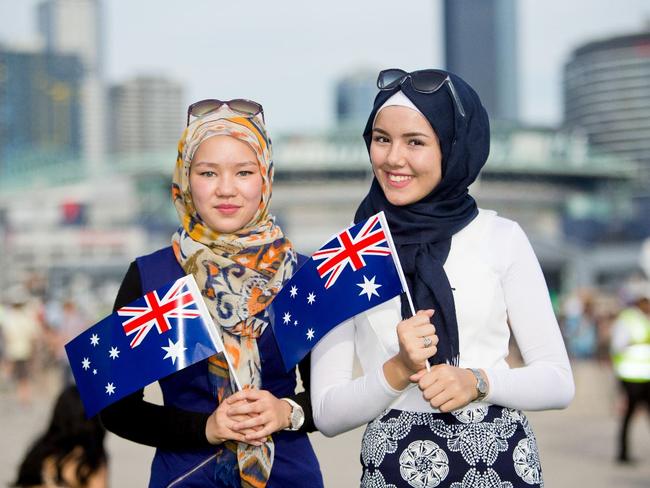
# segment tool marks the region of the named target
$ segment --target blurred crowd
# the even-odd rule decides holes
[[[70,290],[52,295],[37,281],[10,288],[0,298],[0,388],[4,390],[11,389],[19,403],[25,405],[31,402],[33,380],[42,374],[56,369],[63,385],[73,381],[64,352],[65,343],[111,312],[113,298],[116,294],[118,284],[111,284],[95,290],[79,278],[73,282]],[[577,288],[559,299],[556,305],[558,319],[569,354],[573,360],[596,360],[604,366],[611,365],[610,346],[613,325],[620,312],[634,301],[634,288],[644,280],[640,277],[633,277],[615,291],[592,288]]]
[[[0,297],[0,389],[11,392],[18,404],[26,406],[32,402],[34,385],[36,380],[47,376],[47,381],[53,382],[53,388],[70,384],[74,382],[66,357],[64,346],[69,340],[111,312],[112,300],[116,293],[115,284],[108,285],[94,291],[81,280],[73,280],[70,290],[48,293],[40,280],[29,280],[24,283],[10,287]]]
[[[647,283],[641,275],[628,278],[623,285],[614,289],[578,288],[567,294],[559,301],[556,311],[567,349],[572,360],[595,360],[606,366],[611,365],[611,344],[613,327],[620,313],[636,301],[639,293]]]
[[[116,293],[117,283],[94,290],[81,280],[77,280],[70,290],[53,295],[46,293],[44,287],[28,283],[8,289],[0,298],[0,389],[10,392],[20,405],[27,405],[32,401],[34,381],[48,372],[50,381],[54,370],[54,378],[63,385],[74,382],[65,356],[64,345],[79,333],[111,312],[112,300]],[[633,302],[633,289],[643,279],[635,277],[630,279],[621,287],[612,291],[593,288],[578,288],[558,300],[556,308],[558,318],[567,348],[572,360],[595,360],[606,366],[611,365],[610,350],[612,328],[620,312]]]

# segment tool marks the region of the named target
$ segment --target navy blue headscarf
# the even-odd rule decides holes
[[[432,192],[417,202],[403,206],[392,205],[386,198],[376,178],[373,179],[369,193],[361,203],[355,215],[356,223],[380,211],[385,212],[416,310],[435,309],[433,320],[439,340],[437,353],[433,358],[433,364],[447,363],[457,365],[459,360],[458,328],[452,288],[443,267],[450,250],[452,236],[469,224],[478,214],[477,204],[468,191],[469,185],[475,181],[489,154],[490,134],[488,115],[475,91],[459,77],[448,73],[465,111],[464,118],[456,110],[447,84],[432,94],[424,94],[414,90],[409,79],[393,90],[380,91],[376,97],[363,136],[369,152],[372,138],[372,129],[377,112],[388,99],[400,89],[422,113],[429,122],[439,139],[442,156],[442,179]],[[411,312],[406,297],[402,297],[402,317],[411,317]]]

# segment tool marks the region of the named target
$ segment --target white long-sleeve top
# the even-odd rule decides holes
[[[491,390],[483,402],[517,409],[540,410],[566,407],[574,396],[574,385],[568,357],[550,301],[547,287],[534,251],[520,226],[514,222],[497,216],[495,211],[480,210],[478,216],[463,229],[452,237],[451,249],[444,267],[454,294],[459,334],[460,367],[485,369]],[[311,390],[312,406],[316,425],[325,435],[332,436],[370,422],[389,407],[402,410],[435,412],[415,384],[402,391],[393,390],[383,374],[383,364],[399,351],[396,327],[401,319],[400,298],[396,297],[337,326],[320,341],[312,351],[311,364]],[[526,366],[511,369],[506,360],[511,328]],[[355,352],[362,367],[363,376],[352,378]]]

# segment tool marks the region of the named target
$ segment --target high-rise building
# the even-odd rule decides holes
[[[80,92],[83,74],[81,61],[76,56],[12,50],[0,48],[0,170],[4,173],[20,170],[24,164],[41,164],[80,157],[81,149],[81,107]]]
[[[182,85],[164,78],[151,76],[141,76],[110,88],[111,120],[111,152],[123,154],[145,152],[174,148],[183,129],[185,123]]]
[[[565,66],[564,75],[564,123],[567,128],[584,132],[593,148],[600,151],[618,155],[645,163],[650,171],[650,31],[605,39],[588,43],[576,49]]]
[[[490,116],[494,119],[516,121],[518,117],[518,87],[516,13],[516,0],[445,0],[444,5],[445,57],[447,70],[457,74],[467,81],[478,93]]]
[[[103,80],[103,31],[100,0],[44,0],[39,5],[38,13],[40,30],[44,40],[46,51],[53,54],[77,55],[83,64],[84,77],[81,89],[83,131],[82,132],[82,156],[90,168],[98,168],[105,153],[106,139],[106,95]]]
[[[336,118],[339,125],[350,127],[358,127],[360,131],[365,124],[368,116],[372,109],[374,98],[378,90],[376,85],[377,71],[365,70],[360,70],[340,79],[337,83],[335,88],[336,104]]]

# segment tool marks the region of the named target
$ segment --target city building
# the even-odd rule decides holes
[[[584,133],[593,149],[600,152],[612,154],[644,163],[650,176],[650,30],[645,32],[603,39],[588,43],[574,50],[564,69],[564,124],[567,129]]]
[[[0,257],[0,266],[7,271],[0,280],[39,270],[63,282],[73,273],[83,273],[97,282],[119,278],[132,258],[167,244],[178,222],[168,191],[175,152],[171,151],[115,155],[100,184],[78,172],[79,164],[61,164],[11,180],[0,180],[0,215],[4,223],[6,239]],[[503,216],[520,221],[537,252],[549,285],[555,293],[581,286],[610,284],[638,268],[641,240],[621,242],[606,224],[597,233],[585,232],[584,225],[597,216],[579,210],[598,208],[607,221],[617,224],[625,219],[625,203],[638,176],[637,166],[621,159],[589,155],[585,140],[547,129],[501,127],[494,123],[490,157],[480,179],[471,190],[481,207],[495,209]],[[372,174],[366,148],[356,129],[346,132],[339,128],[335,132],[316,134],[297,133],[274,137],[274,156],[276,173],[272,211],[299,251],[309,254],[333,234],[348,225],[366,191]],[[35,196],[26,203],[16,197],[26,191]]]
[[[372,109],[374,98],[377,92],[377,88],[376,83],[378,70],[362,69],[340,79],[337,83],[335,88],[336,106],[336,121],[339,126],[349,127],[364,128],[368,115]]]
[[[167,149],[173,150],[184,127],[184,117],[183,90],[181,85],[163,77],[141,76],[111,87],[109,95],[110,103],[110,129],[111,137],[109,149],[111,153],[123,154],[148,152]]]
[[[100,0],[43,0],[38,7],[38,23],[47,53],[59,55],[76,55],[82,62],[84,75],[81,87],[82,147],[83,158],[91,171],[99,172],[105,154],[107,137],[106,104],[106,96],[104,82],[104,63],[103,52],[104,42],[101,4]]]
[[[444,26],[445,62],[448,70],[459,75],[469,82],[479,95],[492,119],[518,121],[518,85],[516,13],[516,0],[444,0]]]
[[[74,55],[12,50],[0,47],[0,175],[4,178],[32,163],[46,165],[58,160],[77,159],[81,156],[82,136],[81,107],[81,89],[83,70],[80,59]]]

